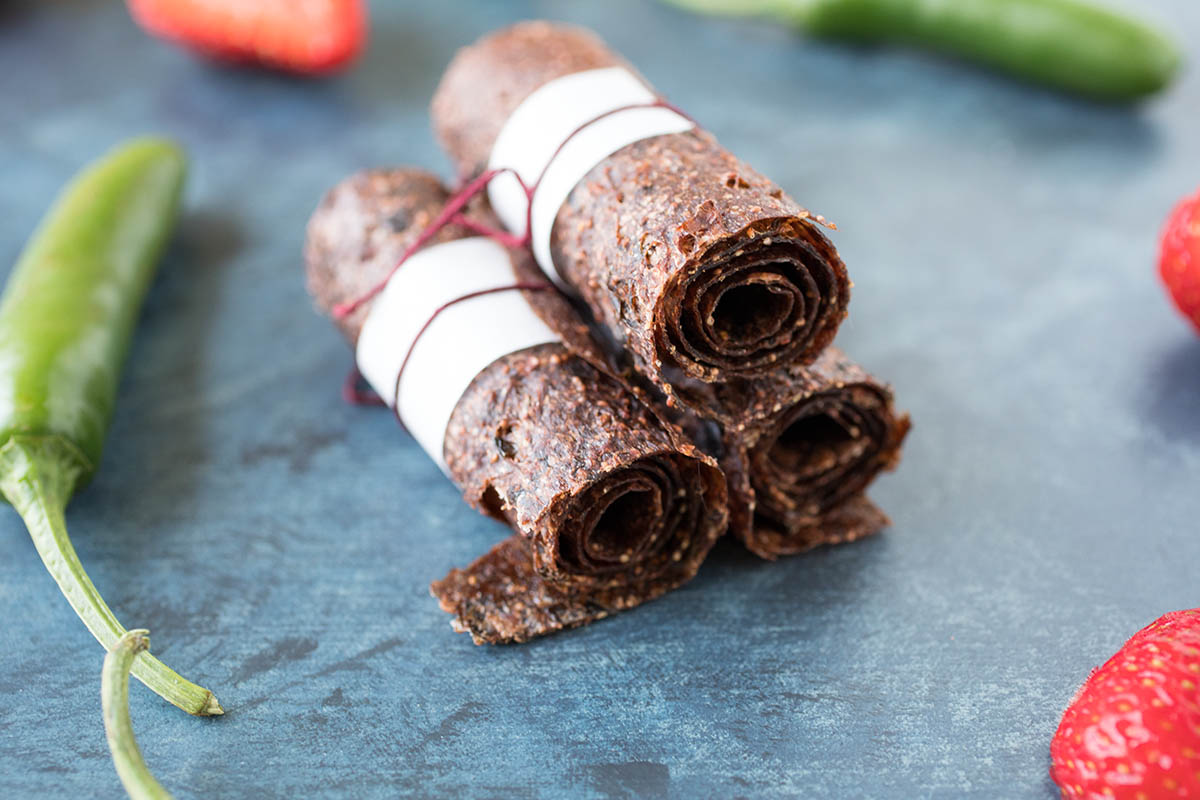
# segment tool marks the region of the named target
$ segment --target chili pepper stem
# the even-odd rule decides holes
[[[106,655],[102,672],[101,697],[106,736],[118,776],[132,800],[170,800],[171,795],[151,774],[142,756],[133,732],[128,703],[130,670],[137,658],[145,658],[149,645],[149,631],[142,629],[126,632]]]
[[[64,515],[66,503],[84,469],[84,457],[60,436],[12,436],[0,450],[0,491],[23,518],[44,564],[78,615],[98,641],[111,651],[126,632],[117,620],[86,573],[68,536]],[[204,716],[224,714],[223,710],[212,692],[186,680],[153,656],[142,654],[133,662],[132,673],[153,691],[190,714]]]

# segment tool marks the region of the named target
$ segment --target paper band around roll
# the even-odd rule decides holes
[[[531,93],[510,115],[498,135],[490,155],[489,168],[511,168],[535,191],[531,202],[518,180],[511,174],[498,175],[488,186],[488,198],[495,212],[509,230],[520,232],[529,224],[532,251],[543,271],[560,285],[564,285],[551,256],[551,233],[557,214],[573,188],[594,167],[606,157],[632,143],[663,134],[684,132],[696,126],[691,120],[668,108],[648,106],[659,99],[635,74],[618,66],[574,73],[552,80]]]
[[[408,430],[443,472],[447,472],[443,449],[446,426],[457,403],[474,378],[497,358],[536,345],[560,340],[533,311],[518,291],[502,292],[470,299],[449,307],[430,321],[440,307],[469,293],[512,285],[513,275],[509,254],[502,245],[479,236],[438,244],[417,252],[393,275],[370,308],[356,346],[356,363],[364,378],[389,406],[395,408]]]

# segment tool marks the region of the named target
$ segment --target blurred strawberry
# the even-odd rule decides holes
[[[1162,233],[1159,269],[1161,277],[1176,305],[1200,333],[1200,193],[1182,201],[1172,212]]]
[[[1113,657],[1090,675],[1065,712],[1050,745],[1051,775],[1065,798],[1095,800],[1200,800],[1200,609],[1168,613],[1134,635]]]
[[[260,64],[296,73],[313,75],[329,73],[348,65],[365,48],[367,17],[364,0],[127,0],[132,16],[148,32],[180,43],[192,49],[221,60]]]

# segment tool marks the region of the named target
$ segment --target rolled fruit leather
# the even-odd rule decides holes
[[[893,469],[899,463],[901,446],[910,428],[909,415],[896,411],[891,389],[864,371],[836,347],[830,347],[809,367],[792,366],[762,378],[728,384],[692,384],[692,403],[704,405],[710,421],[678,411],[673,418],[707,451],[717,456],[728,480],[731,531],[755,554],[767,559],[803,552],[819,545],[849,542],[874,533],[891,524],[886,516],[864,493],[881,471]]]
[[[435,132],[464,177],[490,169],[517,168],[526,184],[536,185],[531,202],[511,174],[497,174],[487,189],[492,206],[508,228],[523,233],[528,218],[532,249],[543,271],[581,299],[606,335],[630,353],[635,367],[672,401],[679,377],[707,382],[762,376],[781,366],[812,363],[832,340],[846,313],[850,283],[843,263],[810,214],[773,183],[723,149],[713,137],[670,108],[645,106],[660,99],[627,63],[587,30],[544,22],[526,22],[495,32],[456,53],[431,102]]]
[[[730,531],[752,552],[767,559],[800,553],[822,545],[846,543],[878,532],[891,523],[886,515],[864,493],[881,471],[895,469],[910,425],[909,415],[896,411],[892,391],[835,347],[826,348],[813,365],[782,367],[760,377],[713,384],[677,377],[677,386],[688,402],[668,406],[656,388],[629,366],[627,354],[595,337],[595,331],[557,295],[551,295],[560,311],[553,326],[569,349],[626,383],[646,403],[686,432],[688,439],[717,459],[728,480]],[[519,281],[537,281],[538,267],[529,257],[513,260]]]
[[[690,580],[728,522],[725,482],[718,466],[621,384],[557,341],[547,341],[495,359],[477,373],[452,408],[442,444],[443,468],[471,506],[510,525],[516,532],[465,569],[457,569],[432,585],[433,594],[454,618],[455,630],[469,632],[477,644],[517,642],[596,620],[654,598]],[[404,251],[439,213],[449,196],[437,178],[416,169],[364,171],[343,181],[327,194],[309,222],[306,250],[308,288],[324,312],[361,296],[389,273]],[[382,294],[336,324],[362,357],[364,332],[395,282],[423,255],[436,258],[440,249],[468,242],[498,251],[496,286],[515,282],[512,259],[529,258],[525,251],[508,251],[459,227],[449,226],[397,271]],[[532,304],[551,331],[567,329],[573,312],[557,292],[541,291],[490,295],[514,299],[528,315]],[[438,274],[453,294],[456,275],[481,266],[443,263]],[[456,305],[472,320],[484,319],[479,297]],[[472,340],[497,334],[465,325],[459,333]],[[459,352],[426,352],[434,360],[454,361]],[[401,393],[414,376],[409,365],[400,376]],[[414,360],[422,347],[436,346],[425,337],[411,347]],[[510,307],[505,322],[516,326],[522,311]],[[394,387],[373,385],[385,399],[396,396]]]
[[[896,468],[911,423],[908,415],[895,410],[892,389],[869,374],[836,347],[828,347],[812,365],[781,367],[759,377],[714,384],[676,377],[684,403],[668,405],[659,391],[628,364],[628,355],[600,337],[559,295],[551,295],[560,314],[545,315],[569,349],[621,380],[646,403],[683,430],[690,440],[718,460],[727,478],[730,530],[749,550],[766,559],[801,553],[819,546],[851,542],[876,533],[891,524],[889,518],[864,493],[880,472]],[[531,258],[514,259],[514,269],[520,281],[537,281],[538,268]],[[534,305],[541,301],[538,295],[529,295]]]
[[[894,469],[900,459],[900,449],[911,425],[908,415],[896,411],[891,390],[834,347],[827,348],[813,365],[782,367],[760,377],[712,384],[679,377],[677,385],[689,402],[668,406],[661,393],[628,365],[628,355],[600,337],[559,294],[527,295],[534,306],[549,300],[557,314],[542,313],[570,350],[625,383],[640,399],[684,431],[689,440],[717,459],[728,481],[730,531],[750,550],[766,560],[804,552],[819,546],[846,543],[874,534],[890,524],[889,518],[864,493],[881,471]],[[540,275],[533,259],[526,257],[512,261],[519,281],[534,282]]]

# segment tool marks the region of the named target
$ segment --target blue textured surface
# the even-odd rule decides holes
[[[641,3],[476,3],[377,3],[372,50],[356,72],[320,84],[207,65],[137,32],[118,3],[8,3],[0,11],[0,260],[9,265],[60,185],[80,166],[125,136],[156,130],[180,137],[195,157],[184,222],[140,327],[102,470],[68,512],[75,542],[93,578],[125,624],[151,628],[157,655],[218,693],[229,712],[222,720],[194,720],[134,686],[133,719],[150,766],[179,797],[693,797],[1052,798],[1046,743],[1077,682],[1131,633],[1164,611],[1195,605],[1200,545],[1200,344],[1168,306],[1154,276],[1155,235],[1173,200],[1200,183],[1200,79],[1189,73],[1169,95],[1137,111],[1106,110],[923,56],[815,44],[766,25],[711,22]],[[835,237],[858,285],[840,344],[893,385],[917,424],[900,471],[881,480],[873,494],[896,520],[884,537],[769,565],[723,544],[691,585],[638,611],[526,646],[485,650],[452,633],[426,584],[480,553],[504,531],[471,511],[387,414],[343,406],[337,390],[351,358],[329,324],[312,312],[300,278],[303,225],[324,189],[355,168],[406,161],[446,168],[427,131],[426,102],[452,49],[507,21],[549,14],[591,25],[741,155],[842,227]],[[57,592],[13,512],[0,517],[0,796],[120,797],[98,711],[100,650]],[[1137,4],[1173,27],[1193,54],[1200,53],[1200,6],[1192,0],[1146,0]]]

